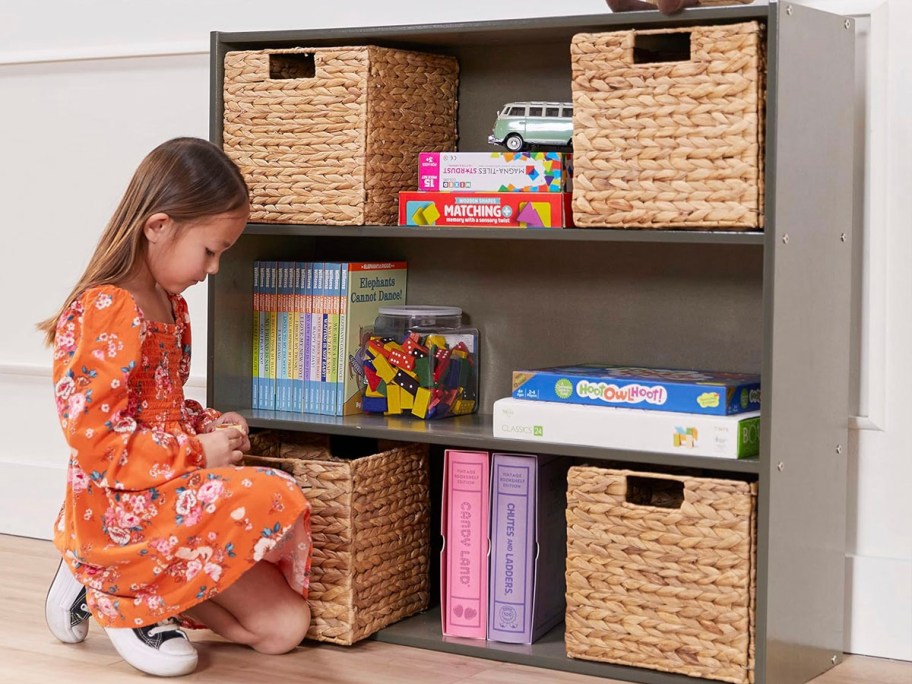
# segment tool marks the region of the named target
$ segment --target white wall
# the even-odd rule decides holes
[[[867,183],[862,214],[865,225],[860,265],[863,271],[858,290],[859,355],[858,415],[853,419],[849,460],[849,500],[847,533],[847,649],[856,652],[912,660],[912,496],[912,451],[905,422],[912,371],[912,227],[912,211],[908,199],[912,181],[912,119],[908,114],[912,99],[912,44],[908,38],[912,25],[912,4],[906,0],[889,0],[871,12],[867,77],[866,163]]]
[[[51,0],[41,3],[0,3],[0,129],[3,133],[0,191],[6,249],[0,250],[0,320],[6,322],[0,340],[0,483],[0,532],[46,538],[63,492],[63,468],[67,452],[54,415],[49,356],[32,324],[52,313],[83,268],[96,239],[139,160],[156,144],[174,135],[208,136],[208,31],[362,26],[548,16],[557,11],[552,0],[499,3],[471,0],[456,3],[402,2],[381,4],[355,0],[345,3],[276,2],[254,6],[237,0],[149,1],[88,0],[78,3]],[[859,215],[867,233],[859,242],[857,365],[853,451],[850,455],[847,651],[912,660],[912,504],[907,494],[912,484],[911,450],[901,420],[907,386],[912,385],[912,274],[912,235],[908,194],[912,183],[910,123],[912,48],[906,34],[912,26],[912,2],[886,0],[888,14],[862,23],[864,45],[871,47],[859,103],[866,143],[859,146],[860,179],[869,183]],[[189,394],[202,400],[205,390],[206,293],[204,284],[188,292],[196,341]],[[882,0],[816,0],[804,4],[846,13],[867,13]],[[603,0],[566,0],[560,12],[585,15],[605,11]]]
[[[0,129],[5,130],[0,178],[0,204],[4,212],[5,249],[0,250],[0,316],[5,322],[0,351],[0,431],[7,436],[0,447],[0,531],[46,538],[62,494],[62,474],[68,451],[54,417],[49,354],[33,324],[53,314],[82,272],[98,237],[140,159],[158,142],[180,134],[207,136],[208,63],[206,54],[195,55],[0,65]],[[195,315],[197,347],[193,367],[195,391],[204,391],[206,319],[205,289],[188,292],[188,302]]]
[[[0,3],[0,128],[3,132],[0,196],[8,245],[0,254],[0,320],[6,321],[0,344],[0,434],[15,436],[0,444],[0,532],[48,538],[62,489],[67,449],[53,417],[49,354],[32,324],[52,314],[81,273],[100,233],[138,162],[153,146],[175,135],[208,136],[209,34],[212,30],[255,30],[434,22],[552,15],[554,2],[539,0],[497,5],[479,0],[445,4],[414,1],[380,4],[360,0],[344,3],[272,2],[266,12],[240,0],[149,1],[89,0],[78,3],[53,0],[41,3]],[[206,288],[202,284],[186,293],[194,324],[194,351],[190,387],[191,397],[205,397]],[[570,0],[563,12],[582,14],[604,12],[603,0]]]

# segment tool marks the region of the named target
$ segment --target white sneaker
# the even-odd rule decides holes
[[[90,615],[86,603],[86,588],[74,578],[67,565],[62,560],[46,596],[45,613],[47,625],[54,636],[62,642],[73,644],[82,642],[86,638],[89,628],[88,619]]]
[[[160,623],[139,628],[104,628],[115,648],[128,664],[145,673],[163,677],[180,676],[193,672],[197,665],[198,654],[184,632],[172,621],[168,620]]]

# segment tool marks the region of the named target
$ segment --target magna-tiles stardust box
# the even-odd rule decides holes
[[[419,156],[419,187],[421,191],[438,192],[572,192],[571,175],[571,165],[572,155],[558,152],[422,152]]]

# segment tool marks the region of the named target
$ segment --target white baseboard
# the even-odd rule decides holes
[[[0,533],[43,539],[51,539],[53,534],[53,524],[64,498],[66,471],[65,467],[6,462],[0,460]]]
[[[847,556],[846,561],[846,599],[845,650],[850,653],[870,656],[912,661],[912,559],[896,559],[861,556]]]

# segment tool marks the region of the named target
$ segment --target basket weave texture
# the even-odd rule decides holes
[[[757,21],[727,25],[575,35],[571,45],[574,115],[574,221],[580,227],[758,230],[763,226],[763,160],[764,56],[761,29]],[[690,60],[658,62],[655,51],[641,63],[637,46],[650,44],[657,51],[676,37],[690,36]]]
[[[418,187],[418,152],[455,150],[458,65],[454,57],[370,46],[329,48],[298,48],[227,52],[224,62],[224,106],[223,141],[225,152],[238,164],[251,190],[251,220],[260,222],[349,225],[395,225],[398,220],[398,192]]]
[[[255,455],[245,457],[246,464],[277,468],[291,474],[301,486],[312,507],[311,518],[313,545],[309,602],[313,616],[307,638],[349,646],[398,620],[427,608],[429,600],[429,483],[427,445],[394,443],[379,453],[351,460],[332,457],[324,444],[317,440],[309,444],[283,444],[278,447],[279,455]]]
[[[575,466],[569,470],[567,519],[568,523],[566,645],[569,657],[621,664],[741,684],[753,681],[754,656],[755,518],[756,485],[740,481],[651,474]],[[644,504],[627,501],[637,484],[629,479],[683,483],[683,499],[668,508],[655,502]]]

